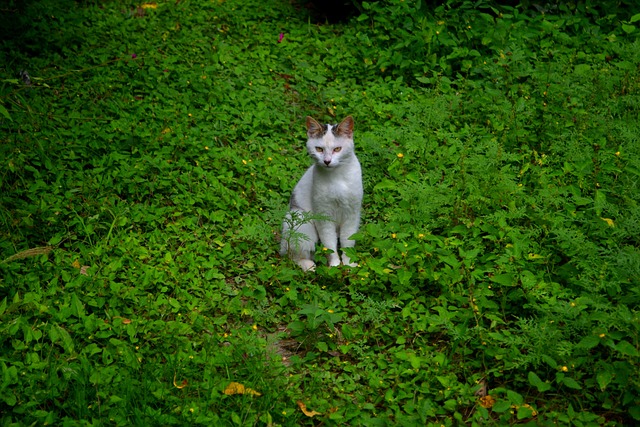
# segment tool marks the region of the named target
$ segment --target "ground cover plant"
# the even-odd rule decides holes
[[[303,2],[234,0],[158,2],[37,0],[4,3],[0,19],[0,424],[8,426],[39,425],[89,426],[126,425],[432,425],[634,425],[640,418],[639,313],[640,237],[640,16],[631,1],[579,2],[402,1],[354,2],[345,13],[349,18],[332,20]],[[304,151],[306,114],[332,123],[349,114],[356,119],[355,144],[364,172],[363,222],[352,256],[359,268],[318,269],[306,274],[277,254],[280,227],[292,186],[308,164]]]

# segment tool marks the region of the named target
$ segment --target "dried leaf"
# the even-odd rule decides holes
[[[242,384],[236,382],[232,382],[224,389],[223,393],[227,395],[242,394],[248,394],[258,396],[262,394],[250,388],[246,387]]]
[[[143,9],[156,9],[157,7],[157,3],[145,3],[139,6]]]
[[[479,399],[479,403],[482,407],[487,409],[492,408],[496,401],[491,395],[487,395],[480,398]]]
[[[88,272],[89,266],[85,266],[87,265],[80,267],[80,274],[83,275],[88,276]]]
[[[80,270],[81,266],[78,260],[76,260],[70,265],[73,267]]]
[[[313,417],[317,415],[321,415],[323,414],[315,411],[308,411],[305,404],[301,401],[297,401],[297,403],[301,411],[308,417]]]
[[[176,381],[176,373],[174,373],[174,377],[173,382],[174,387],[181,389],[187,386],[188,385],[188,381],[186,380],[184,380],[178,385]]]

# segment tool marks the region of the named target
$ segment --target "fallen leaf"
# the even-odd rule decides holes
[[[317,415],[321,415],[323,414],[315,411],[308,411],[305,404],[301,401],[297,401],[297,403],[301,411],[308,417],[313,417]]]
[[[262,394],[250,388],[246,387],[242,384],[236,382],[232,382],[224,389],[223,393],[227,395],[242,394],[248,394],[258,396]]]
[[[82,266],[80,269],[80,274],[83,275],[88,276],[88,272],[89,266]]]
[[[491,395],[487,395],[480,398],[479,399],[479,403],[482,407],[487,409],[492,408],[496,401]]]
[[[176,379],[176,373],[174,373],[174,377],[173,382],[174,387],[181,389],[187,386],[188,384],[187,380],[183,380],[180,384],[180,385],[177,384]]]
[[[142,8],[145,9],[156,9],[157,7],[157,3],[145,3],[139,6]]]
[[[80,270],[81,266],[78,260],[76,260],[70,265],[73,267]]]

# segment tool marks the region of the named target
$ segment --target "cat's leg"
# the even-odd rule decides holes
[[[313,260],[313,256],[315,252],[315,245],[318,240],[318,236],[315,228],[312,222],[306,222],[299,225],[295,228],[293,234],[289,226],[289,221],[284,220],[280,252],[282,256],[287,255],[305,271],[314,270],[315,264]]]
[[[338,253],[338,243],[337,228],[335,222],[331,221],[317,221],[316,226],[320,240],[324,247],[332,251],[327,256],[329,266],[336,266],[340,265],[340,259]]]
[[[356,220],[348,221],[341,225],[340,230],[340,245],[341,249],[347,248],[351,248],[355,246],[355,241],[348,239],[359,230],[359,215]],[[358,265],[356,263],[352,263],[350,259],[347,254],[343,251],[341,251],[342,264],[352,267],[356,267]]]

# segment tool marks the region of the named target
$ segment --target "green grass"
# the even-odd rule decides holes
[[[493,2],[448,1],[434,6],[407,1],[357,2],[358,14],[344,23],[317,22],[303,2],[171,1],[143,9],[143,2],[36,0],[4,3],[0,22],[0,424],[9,426],[206,425],[432,425],[632,425],[640,420],[640,69],[640,17],[630,1],[509,6]],[[365,193],[362,225],[353,256],[360,268],[319,269],[307,275],[278,255],[278,235],[291,189],[309,163],[304,148],[306,114],[331,123],[353,114],[357,152],[363,166]],[[261,395],[224,393],[231,382],[241,383]],[[30,85],[21,79],[21,69],[30,75]]]

